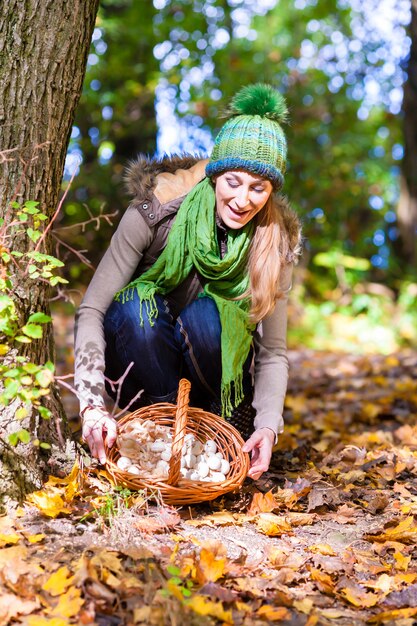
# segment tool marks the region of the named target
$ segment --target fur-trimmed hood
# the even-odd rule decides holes
[[[125,181],[128,193],[138,202],[149,199],[154,195],[162,205],[187,194],[205,175],[205,166],[209,160],[200,155],[184,155],[165,156],[159,159],[149,157],[145,155],[141,155],[129,164],[125,176]],[[274,200],[283,218],[284,225],[288,233],[291,252],[288,260],[292,262],[296,261],[301,252],[301,226],[299,218],[290,206],[286,197],[278,193],[274,195]]]

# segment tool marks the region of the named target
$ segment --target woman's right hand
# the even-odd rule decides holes
[[[104,464],[106,461],[106,457],[104,445],[104,441],[106,438],[106,443],[109,449],[114,445],[117,437],[117,422],[104,408],[94,407],[89,407],[84,410],[82,420],[82,437],[89,446],[92,456],[99,459],[100,463]]]

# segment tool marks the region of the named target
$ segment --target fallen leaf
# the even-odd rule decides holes
[[[196,578],[200,585],[202,585],[208,582],[214,582],[223,576],[226,564],[226,559],[220,556],[220,558],[209,549],[202,548],[196,564]]]
[[[374,606],[379,603],[380,599],[379,595],[370,592],[368,593],[363,589],[354,583],[351,583],[350,587],[345,587],[340,590],[342,597],[348,601],[351,604],[357,607],[364,608],[369,608]]]
[[[53,617],[55,618],[47,618],[40,616],[35,615],[33,616],[29,616],[27,623],[28,626],[68,626],[68,620],[60,618]]]
[[[266,492],[268,493],[263,494],[258,492],[254,494],[251,504],[248,511],[248,515],[252,516],[262,512],[271,512],[279,506],[279,505],[271,491]]]
[[[237,593],[218,584],[213,582],[210,582],[205,584],[199,591],[200,594],[209,596],[212,598],[219,600],[223,602],[233,602],[240,597]]]
[[[26,535],[25,533],[25,538],[28,542],[32,544],[41,542],[42,541],[45,539],[46,535],[42,533],[38,533],[40,534],[30,535]]]
[[[107,568],[116,574],[121,572],[123,568],[121,561],[116,552],[103,549],[97,552],[91,559],[90,562],[93,567],[102,568]]]
[[[411,558],[411,556],[407,556],[403,555],[400,551],[396,551],[393,555],[394,558],[396,562],[396,568],[403,571],[407,571],[410,564]]]
[[[53,596],[57,596],[63,594],[67,589],[73,582],[74,578],[69,570],[65,565],[51,575],[46,582],[42,585],[42,589],[47,592]]]
[[[185,605],[199,615],[209,615],[223,621],[227,624],[233,624],[232,610],[225,611],[223,607],[222,603],[209,600],[205,597],[200,595],[194,595],[191,599],[186,601]]]
[[[50,488],[34,492],[27,497],[27,502],[34,505],[45,515],[49,517],[54,518],[63,513],[70,513],[71,509],[67,507],[62,497],[61,492],[57,487],[51,487]]]
[[[309,550],[314,553],[318,553],[327,556],[336,556],[337,553],[334,550],[329,544],[316,544],[309,546]]]
[[[311,525],[315,522],[317,518],[317,514],[303,513],[295,512],[289,511],[291,512],[286,513],[285,517],[292,526],[296,526]]]
[[[40,607],[39,601],[25,600],[22,599],[16,595],[11,593],[3,593],[0,597],[0,623],[6,626],[9,623],[20,615],[28,615]]]
[[[46,612],[52,616],[60,617],[64,618],[65,617],[71,618],[76,616],[84,603],[84,599],[81,596],[81,590],[75,587],[70,587],[67,592],[59,596],[58,604],[54,608],[46,609]]]
[[[386,622],[397,623],[397,621],[411,617],[417,615],[417,608],[413,608],[409,607],[411,608],[406,608],[395,610],[383,612],[373,616],[368,619],[368,623],[377,623]]]
[[[318,588],[322,593],[332,594],[334,591],[335,584],[330,576],[324,572],[316,569],[310,568],[310,575],[312,580],[315,581]]]
[[[14,545],[18,543],[22,538],[22,536],[14,533],[8,534],[6,534],[0,533],[0,548],[1,548],[8,545]]]
[[[327,485],[319,484],[315,484],[309,494],[307,511],[309,512],[323,506],[334,506],[340,503],[341,496],[339,489]]]
[[[378,591],[385,595],[389,593],[392,589],[392,588],[395,583],[395,579],[387,574],[383,572],[375,581],[369,580],[363,580],[359,581],[362,585],[369,589],[373,589],[374,591]]]
[[[383,542],[386,541],[394,541],[406,543],[415,543],[417,539],[417,526],[414,525],[414,518],[410,516],[400,521],[398,525],[387,529],[384,533],[378,534],[369,534],[365,535],[365,539],[373,541]]]
[[[14,584],[18,581],[19,577],[29,572],[33,573],[37,570],[41,572],[40,568],[36,568],[33,564],[29,564],[25,560],[28,554],[27,548],[23,546],[14,546],[7,548],[3,548],[0,552],[0,572],[2,572],[2,578]]]
[[[270,621],[281,621],[285,619],[291,619],[291,612],[287,608],[283,607],[275,607],[271,605],[262,605],[255,614],[262,619]]]
[[[235,525],[243,522],[238,520],[244,516],[239,516],[226,511],[219,511],[201,518],[189,520],[185,520],[184,523],[195,527],[206,525],[210,526]]]
[[[263,533],[269,536],[279,536],[285,533],[291,532],[292,528],[291,524],[287,521],[285,517],[276,515],[272,513],[260,513],[256,519],[256,525],[258,529]]]
[[[312,610],[314,606],[314,603],[312,599],[308,598],[304,598],[300,600],[295,600],[293,604],[294,608],[305,614],[309,615]]]

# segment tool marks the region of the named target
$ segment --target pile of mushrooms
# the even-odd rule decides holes
[[[123,432],[118,435],[117,441],[120,457],[117,461],[118,468],[131,474],[163,479],[168,477],[170,460],[172,455],[172,430],[167,426],[160,425],[150,420],[135,420],[127,425]],[[180,473],[182,477],[193,481],[216,482],[223,482],[230,470],[230,462],[224,458],[215,441],[210,439],[204,443],[197,439],[194,434],[188,432],[185,436],[182,452]]]

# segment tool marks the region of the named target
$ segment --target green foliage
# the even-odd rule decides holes
[[[0,276],[0,354],[3,358],[0,364],[0,406],[6,407],[18,399],[20,405],[15,414],[15,418],[18,422],[31,415],[34,409],[44,419],[48,419],[52,416],[50,410],[41,404],[42,398],[50,394],[50,386],[54,379],[54,364],[49,361],[43,364],[32,363],[25,353],[24,345],[43,339],[44,325],[51,323],[51,317],[42,311],[36,311],[30,314],[25,321],[20,320],[15,298],[15,292],[22,280],[35,281],[41,280],[52,286],[67,280],[54,273],[56,269],[62,267],[63,263],[51,255],[42,253],[38,250],[43,234],[42,226],[48,218],[39,210],[37,202],[27,201],[22,205],[14,201],[11,205],[7,220],[3,219],[0,228],[0,247],[1,251]],[[19,442],[29,443],[31,435],[24,427],[9,435],[9,443],[15,447]],[[20,249],[11,248],[17,241]],[[49,444],[37,442],[43,448]]]
[[[139,152],[154,153],[156,142],[155,95],[158,84],[160,97],[174,106],[183,131],[172,151],[207,151],[211,138],[224,122],[224,107],[243,86],[259,82],[272,84],[285,98],[290,114],[290,124],[285,128],[288,144],[288,169],[283,190],[302,219],[305,242],[304,262],[310,267],[302,300],[311,319],[329,336],[329,326],[316,319],[331,299],[336,315],[353,315],[358,336],[368,330],[358,328],[362,317],[381,311],[379,319],[388,321],[390,339],[372,341],[375,346],[401,345],[414,340],[415,334],[402,329],[394,341],[390,312],[396,310],[411,324],[413,312],[404,312],[402,284],[415,284],[416,268],[405,265],[398,239],[395,213],[399,194],[399,158],[394,149],[403,145],[402,118],[389,110],[389,96],[402,83],[402,69],[392,43],[372,29],[369,6],[332,0],[299,4],[286,0],[264,4],[249,0],[165,0],[145,6],[144,0],[104,0],[101,4],[83,95],[78,109],[71,149],[82,155],[83,162],[65,208],[65,224],[73,224],[85,218],[85,202],[93,213],[105,205],[123,211],[127,203],[121,185],[124,165]],[[107,247],[113,227],[81,233],[66,240],[71,246],[93,250],[92,261],[97,261]],[[368,306],[355,292],[361,282],[389,286],[393,296],[371,294]],[[72,279],[88,280],[91,275],[74,262],[69,268]],[[397,50],[403,26],[400,10],[392,21]],[[366,85],[379,85],[379,98],[369,105]],[[339,299],[351,290],[352,304],[341,306]]]

